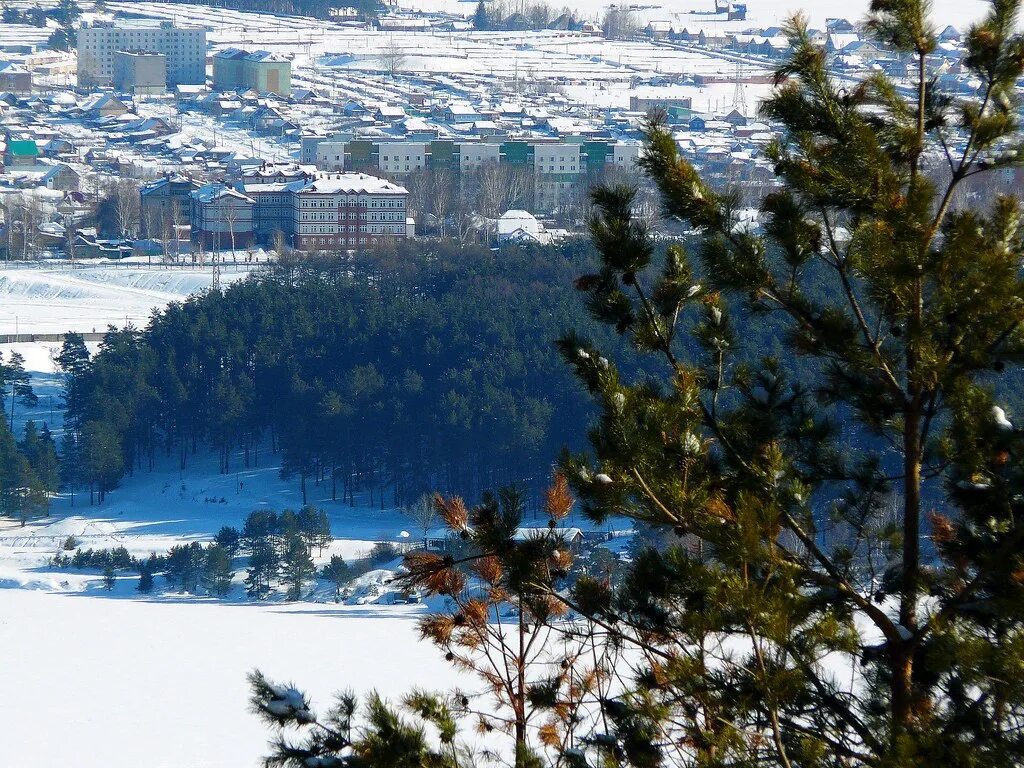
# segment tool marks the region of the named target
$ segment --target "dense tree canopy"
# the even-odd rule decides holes
[[[387,254],[361,254],[353,260],[327,257],[284,264],[265,274],[170,307],[156,316],[146,330],[111,330],[95,358],[89,361],[79,338],[70,336],[60,361],[67,378],[68,423],[75,439],[65,440],[66,455],[78,457],[75,482],[105,494],[127,472],[151,468],[160,453],[176,454],[182,466],[204,444],[221,453],[221,471],[230,472],[234,462],[265,462],[266,447],[280,451],[283,474],[300,482],[331,482],[335,497],[370,489],[375,503],[410,501],[425,490],[438,488],[468,493],[504,483],[542,484],[561,445],[579,445],[590,411],[571,376],[559,362],[552,340],[586,320],[582,305],[571,289],[572,276],[588,263],[590,250],[578,243],[560,248],[490,249],[411,245]]]

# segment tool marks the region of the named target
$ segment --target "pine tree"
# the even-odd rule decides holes
[[[263,599],[269,595],[280,566],[280,559],[276,550],[269,538],[258,538],[250,548],[249,564],[245,581],[248,596],[258,599]]]
[[[231,555],[225,547],[215,543],[206,548],[205,553],[202,581],[203,587],[210,593],[219,598],[224,598],[230,593],[233,575]]]
[[[8,362],[2,366],[2,378],[4,391],[10,388],[11,403],[10,408],[10,430],[14,430],[15,403],[19,403],[27,407],[35,406],[38,402],[38,398],[32,387],[30,374],[26,371],[24,358],[20,353],[11,352]]]
[[[137,591],[143,594],[148,594],[152,592],[154,587],[154,583],[153,572],[148,563],[143,563],[140,569],[140,577],[137,587]]]
[[[215,543],[224,549],[232,558],[236,555],[241,545],[241,536],[236,528],[228,526],[223,526],[218,532],[215,537]]]
[[[189,544],[176,545],[169,550],[167,557],[165,575],[172,586],[177,586],[181,593],[196,593],[200,577],[202,573],[205,559],[202,546],[196,541]]]
[[[473,27],[477,30],[487,30],[489,27],[489,21],[487,11],[484,0],[479,0],[473,18]]]
[[[103,573],[103,583],[105,591],[112,591],[116,583],[116,575],[112,566],[109,564],[105,566]]]
[[[348,566],[340,555],[332,555],[329,562],[323,566],[320,574],[323,579],[331,583],[335,588],[335,602],[340,602],[341,595],[341,591],[344,585],[350,579],[350,570]]]
[[[622,764],[829,766],[1017,766],[1024,760],[1024,687],[1018,670],[1024,626],[1024,462],[1024,436],[1003,409],[1024,355],[1024,234],[1018,200],[997,196],[986,210],[970,209],[956,195],[966,179],[1020,162],[1016,82],[1024,70],[1024,40],[1015,31],[1018,2],[999,0],[966,37],[965,68],[981,82],[978,98],[941,94],[929,72],[937,39],[920,0],[874,0],[869,28],[915,66],[914,88],[908,95],[880,72],[852,88],[829,77],[826,56],[799,17],[787,26],[795,53],[778,73],[779,87],[763,110],[784,132],[769,150],[782,186],[761,201],[762,230],[740,224],[738,194],[712,189],[681,155],[668,128],[657,117],[648,124],[643,166],[660,191],[664,212],[702,236],[696,260],[680,245],[660,246],[633,212],[634,189],[614,188],[596,191],[592,235],[601,257],[601,270],[578,281],[592,312],[662,365],[663,382],[630,381],[594,346],[575,336],[563,339],[562,350],[603,411],[593,435],[594,459],[575,455],[563,464],[594,520],[624,513],[676,542],[640,553],[619,587],[581,579],[568,601],[637,653],[636,688],[606,703],[607,743]],[[774,328],[787,360],[761,358],[735,329],[745,316]]]
[[[298,535],[292,535],[286,540],[282,560],[282,569],[281,580],[288,588],[287,595],[290,600],[301,600],[304,585],[313,579],[315,572],[315,567],[306,545]]]

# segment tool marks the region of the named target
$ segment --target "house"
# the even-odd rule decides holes
[[[11,139],[7,143],[3,158],[3,164],[6,169],[27,168],[35,166],[40,154],[38,146],[35,141]]]
[[[498,242],[527,242],[544,243],[548,241],[543,225],[530,213],[526,211],[513,209],[508,211],[499,218],[496,223],[496,233]]]
[[[404,108],[400,106],[384,105],[379,105],[374,112],[374,119],[380,122],[391,123],[400,121],[406,117],[406,113]]]
[[[51,138],[43,145],[42,152],[46,157],[56,157],[62,155],[67,155],[74,152],[74,145],[66,139],[60,138]]]
[[[443,121],[453,124],[470,124],[480,120],[481,116],[472,106],[461,104],[450,104],[441,111]]]
[[[854,31],[846,32],[831,31],[827,37],[825,46],[827,52],[832,53],[844,52],[848,47],[861,40],[860,35]]]
[[[746,126],[749,120],[737,110],[734,109],[726,115],[722,120],[727,123],[735,127],[739,127]]]
[[[68,165],[62,163],[50,166],[40,179],[40,184],[48,189],[69,192],[73,192],[78,191],[80,182],[80,175]]]
[[[669,39],[672,29],[672,24],[670,21],[658,20],[652,20],[644,30],[645,35],[655,40],[665,40]]]
[[[21,66],[12,62],[6,61],[0,61],[0,92],[21,93],[29,93],[32,89],[32,75],[28,70]]]
[[[99,94],[86,102],[82,107],[83,112],[94,119],[106,117],[114,117],[130,113],[132,110],[120,100],[110,94]]]
[[[516,541],[527,541],[554,537],[563,541],[572,549],[577,549],[584,543],[584,535],[581,529],[576,527],[536,528],[523,527],[517,529],[512,538]]]

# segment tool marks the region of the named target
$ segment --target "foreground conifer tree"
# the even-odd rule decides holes
[[[762,200],[763,233],[737,223],[738,197],[711,189],[681,156],[667,128],[652,120],[643,165],[660,190],[665,213],[697,230],[702,239],[696,260],[676,245],[661,254],[641,222],[631,216],[632,191],[620,188],[599,191],[592,233],[602,257],[601,271],[578,281],[594,314],[664,363],[664,382],[630,384],[583,339],[565,338],[562,349],[604,410],[592,439],[597,459],[571,458],[564,467],[592,518],[623,514],[677,535],[675,546],[641,554],[620,590],[588,581],[576,586],[574,604],[633,643],[643,656],[634,690],[608,708],[623,765],[1010,766],[1024,762],[1024,519],[1024,441],[995,397],[1010,374],[1019,379],[1024,313],[1021,212],[1018,200],[999,198],[985,211],[956,207],[957,191],[968,178],[1019,161],[1016,83],[1024,65],[1024,42],[1015,32],[1018,2],[999,0],[967,36],[964,64],[982,82],[978,99],[953,99],[938,92],[928,70],[936,39],[924,0],[873,0],[870,26],[879,38],[915,63],[916,83],[909,97],[881,73],[851,89],[829,78],[824,51],[812,44],[802,19],[788,25],[795,52],[778,74],[779,87],[763,111],[785,130],[770,150],[782,188]],[[792,377],[778,360],[751,359],[729,316],[760,314],[783,329],[782,347],[803,361],[802,376]]]
[[[1024,761],[1024,433],[1006,412],[1024,353],[1024,235],[1018,201],[1000,197],[984,211],[960,206],[958,191],[969,179],[1024,159],[1017,147],[1016,82],[1024,70],[1024,41],[1015,32],[1018,1],[994,0],[989,17],[968,32],[965,64],[982,83],[978,99],[955,100],[938,92],[928,72],[936,41],[923,0],[873,0],[871,28],[914,63],[918,76],[910,95],[880,74],[852,88],[832,80],[801,19],[789,24],[794,56],[779,72],[779,88],[764,110],[784,131],[771,150],[782,187],[761,202],[762,230],[740,223],[738,195],[712,190],[679,154],[668,130],[656,118],[649,126],[643,165],[661,192],[665,213],[697,231],[701,248],[692,256],[676,244],[664,250],[632,212],[634,190],[614,187],[596,192],[592,233],[603,264],[578,282],[594,315],[629,337],[663,372],[663,380],[627,381],[601,351],[578,336],[563,339],[561,349],[602,409],[592,436],[594,456],[567,456],[561,464],[587,514],[596,520],[623,514],[669,541],[640,551],[621,582],[580,579],[567,591],[560,544],[531,550],[514,537],[518,516],[451,514],[474,548],[465,556],[410,560],[411,579],[444,585],[454,569],[492,557],[517,596],[560,600],[614,648],[616,690],[600,689],[597,717],[570,721],[572,750],[516,757],[575,766],[779,766],[783,768],[1020,766]],[[426,747],[420,739],[400,760],[363,759],[352,741],[279,745],[271,764],[404,765],[466,764],[446,739]],[[276,724],[323,728],[297,695],[255,680],[255,708]],[[761,359],[735,329],[752,319],[780,328],[780,359]],[[299,715],[276,712],[289,696],[302,704]]]

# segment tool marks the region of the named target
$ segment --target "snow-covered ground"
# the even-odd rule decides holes
[[[323,709],[336,689],[349,687],[359,692],[374,689],[394,697],[414,686],[436,688],[451,682],[453,673],[433,647],[416,641],[413,607],[391,606],[386,615],[362,607],[306,604],[276,605],[221,605],[210,602],[122,599],[0,589],[0,643],[5,650],[0,675],[6,695],[0,698],[0,713],[4,734],[0,742],[0,765],[15,768],[47,768],[58,765],[97,768],[257,768],[269,732],[247,709],[246,672],[259,667],[270,677],[304,686]]]
[[[44,262],[28,266],[23,265],[0,268],[0,334],[86,332],[103,332],[109,324],[122,328],[128,321],[138,327],[144,326],[154,310],[210,288],[212,281],[212,268],[117,263],[89,265],[74,269],[47,267]],[[227,265],[221,270],[220,278],[222,285],[241,278],[248,273],[239,266]]]

